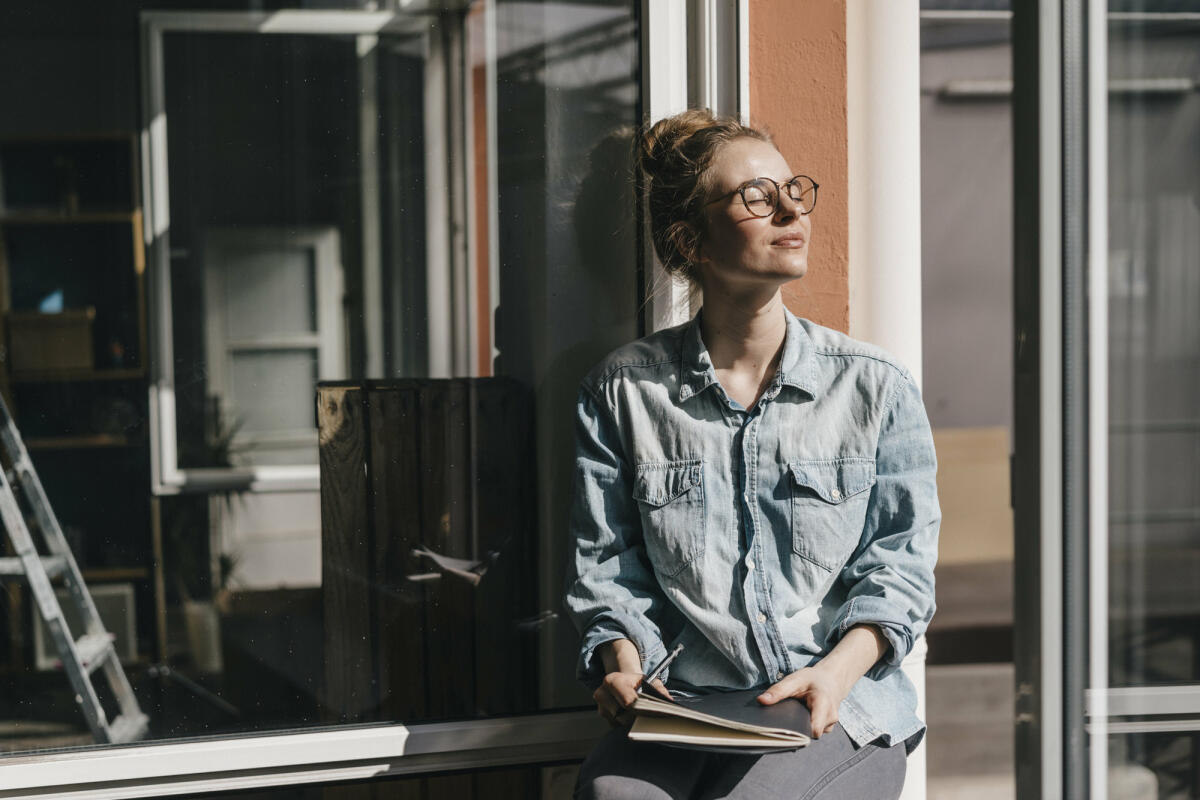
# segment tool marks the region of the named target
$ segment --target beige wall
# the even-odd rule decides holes
[[[1010,504],[1009,439],[1007,428],[993,427],[934,429],[934,438],[938,461],[938,493],[943,515],[939,541],[939,565],[1011,560],[1013,556],[1013,518]]]
[[[808,276],[784,289],[785,301],[792,312],[845,332],[849,323],[848,280],[848,194],[846,18],[845,0],[749,0],[750,50],[749,72],[751,124],[766,127],[794,171],[809,175],[820,184],[818,205],[813,214],[813,227]]]

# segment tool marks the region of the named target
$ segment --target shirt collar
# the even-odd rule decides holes
[[[815,379],[814,344],[798,318],[785,308],[786,330],[784,346],[779,368],[774,381],[764,394],[773,398],[784,384],[801,390],[811,397],[815,397]],[[681,368],[678,397],[681,403],[701,393],[710,386],[718,382],[709,354],[701,336],[700,323],[701,311],[696,314],[684,329],[681,344]]]

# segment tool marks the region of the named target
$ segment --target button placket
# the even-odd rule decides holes
[[[757,520],[755,514],[754,497],[755,477],[753,473],[755,462],[752,457],[754,437],[753,416],[741,411],[737,436],[741,436],[737,448],[738,468],[739,520],[746,547],[748,561],[753,562],[756,545]],[[757,647],[761,661],[768,673],[777,662],[774,656],[774,649],[769,630],[765,629],[766,615],[760,612],[760,592],[757,588],[760,581],[755,578],[762,573],[762,569],[750,571],[742,585],[743,602],[748,616],[747,620],[752,640]]]
[[[757,436],[760,419],[760,407],[756,407],[746,425],[746,432],[743,438],[743,460],[746,465],[747,485],[744,499],[750,510],[750,529],[753,535],[748,538],[748,550],[761,561],[761,551],[760,522],[758,502]],[[767,646],[763,654],[768,670],[771,663],[778,663],[775,653],[778,643],[772,633],[772,626],[768,624],[768,617],[764,611],[760,611],[755,618],[762,627],[760,645],[763,641]],[[769,606],[767,578],[763,570],[752,571],[748,581],[753,584],[753,593],[756,607],[763,608]],[[771,657],[766,659],[768,652]],[[753,564],[753,557],[749,561]]]

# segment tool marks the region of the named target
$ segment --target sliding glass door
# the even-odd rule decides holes
[[[1014,4],[1015,437],[1017,760],[1018,794],[1023,797],[1200,797],[1200,591],[1194,579],[1200,565],[1200,200],[1200,3],[1067,0]]]
[[[1170,13],[1143,10],[1154,3],[1109,2],[1106,152],[1108,215],[1107,324],[1108,419],[1092,422],[1108,429],[1108,691],[1109,795],[1127,797],[1131,781],[1155,785],[1158,797],[1200,797],[1200,596],[1195,576],[1200,575],[1200,92],[1200,3],[1172,3]]]

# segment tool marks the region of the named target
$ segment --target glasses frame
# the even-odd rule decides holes
[[[783,189],[793,184],[799,179],[804,179],[812,183],[812,206],[805,211],[798,201],[792,200],[797,206],[799,215],[807,215],[812,213],[816,206],[819,184],[808,175],[798,174],[789,179],[781,185],[771,177],[761,176],[747,180],[731,191],[705,202],[704,207],[725,199],[735,194],[739,194],[746,211],[756,218],[766,218],[772,216],[779,210],[779,198],[784,194]],[[776,202],[768,214],[757,214],[750,206],[745,196],[745,190],[752,184],[759,181],[767,181],[775,187]]]

